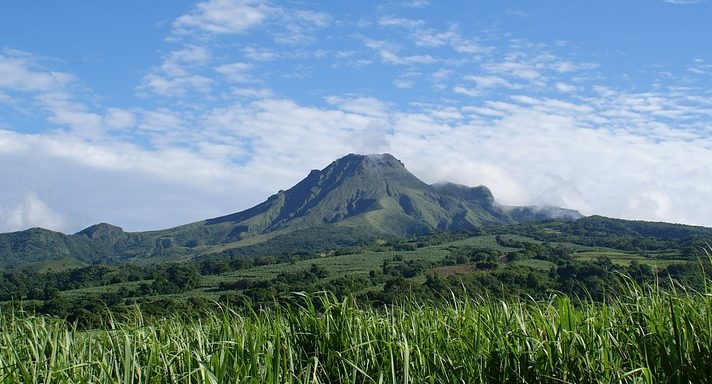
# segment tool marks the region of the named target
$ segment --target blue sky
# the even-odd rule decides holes
[[[71,233],[101,220],[132,230],[163,228],[248,208],[346,153],[390,152],[427,183],[449,180],[469,185],[488,185],[502,204],[551,204],[575,208],[587,214],[712,225],[712,51],[707,41],[712,34],[712,2],[679,0],[597,1],[454,1],[328,2],[223,0],[94,2],[69,0],[37,2],[0,2],[0,223],[1,232],[40,226]]]

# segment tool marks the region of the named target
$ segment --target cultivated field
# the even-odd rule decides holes
[[[82,331],[60,319],[17,313],[0,314],[0,373],[3,383],[413,383],[665,383],[710,383],[712,368],[712,288],[705,292],[668,292],[642,288],[631,282],[621,295],[601,303],[574,303],[564,295],[540,301],[453,298],[436,306],[409,304],[385,308],[360,307],[349,298],[339,301],[328,296],[293,295],[290,305],[260,311],[236,313],[228,308],[190,321],[178,315],[148,322],[137,311],[131,319],[107,322],[102,330]]]

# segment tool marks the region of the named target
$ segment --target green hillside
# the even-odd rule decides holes
[[[657,259],[669,257],[665,250],[675,249],[675,254],[691,255],[700,247],[712,242],[711,229],[684,225],[620,220],[596,216],[582,218],[578,212],[557,207],[508,207],[499,205],[490,191],[484,186],[472,187],[449,183],[428,185],[409,172],[400,161],[389,155],[351,155],[337,160],[322,170],[312,170],[307,177],[291,188],[271,196],[263,203],[244,211],[164,230],[131,233],[109,224],[97,224],[70,236],[38,228],[0,235],[0,267],[9,270],[28,268],[39,271],[58,270],[84,265],[134,263],[142,264],[195,259],[271,256],[325,251],[390,242],[418,235],[464,231],[474,234],[485,231],[497,234],[516,234],[540,241],[576,244],[593,247],[605,247],[648,255]]]
[[[312,170],[307,177],[291,188],[271,196],[265,202],[244,211],[159,231],[128,233],[118,227],[102,223],[70,235],[39,229],[0,235],[0,267],[16,268],[39,262],[49,265],[60,260],[65,264],[107,264],[131,261],[152,262],[183,259],[234,250],[242,254],[263,254],[286,248],[314,250],[368,243],[375,241],[443,231],[461,231],[489,225],[504,225],[518,222],[513,217],[526,221],[559,217],[555,214],[523,215],[520,211],[498,205],[489,190],[483,186],[473,188],[449,183],[428,185],[409,172],[400,161],[390,155],[359,155],[351,154],[337,160],[322,170]],[[568,211],[570,220],[581,216],[576,211]]]

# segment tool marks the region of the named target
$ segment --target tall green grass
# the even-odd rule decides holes
[[[109,319],[102,330],[82,331],[60,319],[17,313],[0,313],[0,383],[646,383],[704,383],[712,381],[712,290],[691,292],[681,289],[672,292],[640,287],[631,281],[618,295],[603,303],[585,302],[573,304],[567,296],[555,295],[545,301],[450,298],[445,304],[426,306],[413,303],[380,309],[361,307],[349,298],[339,302],[327,294],[312,296],[295,294],[291,306],[240,314],[227,308],[196,321],[175,317],[148,322],[137,311],[133,318],[119,322]]]

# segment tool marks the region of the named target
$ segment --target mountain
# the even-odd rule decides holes
[[[486,225],[500,225],[535,220],[558,219],[574,220],[583,216],[578,212],[561,208],[505,207],[497,204],[490,190],[483,186],[473,187],[450,183],[426,184],[407,170],[401,161],[388,154],[370,155],[350,154],[335,161],[322,170],[312,170],[307,177],[288,190],[278,192],[259,205],[244,211],[160,231],[129,233],[109,224],[97,224],[70,236],[40,229],[0,235],[0,265],[5,266],[71,257],[85,263],[99,263],[123,261],[131,259],[176,259],[239,248],[248,250],[268,241],[283,248],[346,246],[358,243],[432,232],[465,230]]]
[[[496,204],[489,190],[484,187],[471,188],[454,184],[428,185],[409,172],[400,161],[390,155],[357,155],[351,154],[337,160],[322,170],[312,170],[307,177],[291,188],[271,196],[263,203],[245,211],[172,229],[173,233],[180,238],[188,238],[194,233],[200,233],[203,240],[210,244],[229,243],[267,234],[275,235],[324,225],[367,228],[376,233],[396,235],[409,235],[441,230],[459,230],[487,224],[504,224],[515,222],[505,211]]]

